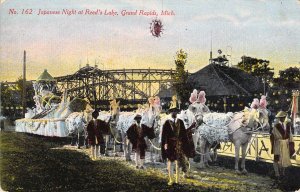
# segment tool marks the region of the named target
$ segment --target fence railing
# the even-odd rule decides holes
[[[273,163],[273,154],[271,154],[271,150],[270,135],[268,134],[260,133],[258,134],[253,134],[248,147],[247,150],[247,154],[246,159],[248,159],[258,161]],[[230,156],[234,157],[235,151],[233,143],[229,142],[227,143],[221,143],[221,149],[218,150],[218,153],[225,156]],[[292,138],[294,138],[295,146],[295,158],[291,160],[293,166],[299,166],[300,168],[300,135],[297,135]],[[241,156],[241,151],[240,154]]]

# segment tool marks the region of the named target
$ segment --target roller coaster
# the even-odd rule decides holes
[[[70,97],[88,98],[94,107],[102,109],[107,107],[110,99],[115,98],[122,100],[122,105],[144,103],[148,97],[156,95],[162,90],[167,90],[172,87],[174,81],[172,77],[177,71],[170,69],[126,69],[104,70],[87,65],[71,75],[56,77],[58,89],[59,92],[63,92],[66,88]]]

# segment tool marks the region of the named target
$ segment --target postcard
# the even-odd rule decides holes
[[[300,0],[295,0],[209,1],[199,0],[42,0],[0,0],[0,181],[1,191],[295,191],[300,190],[300,126],[299,103],[300,77]]]

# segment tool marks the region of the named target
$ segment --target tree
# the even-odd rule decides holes
[[[278,86],[282,87],[282,89],[286,89],[290,90],[295,89],[300,89],[300,68],[295,67],[291,67],[286,69],[285,70],[279,71],[279,77],[273,80],[277,87]]]
[[[273,71],[274,69],[269,67],[270,62],[267,60],[260,59],[254,58],[247,56],[243,56],[241,57],[242,61],[239,62],[237,66],[238,66],[238,68],[242,70],[255,76],[261,77],[265,79],[269,79],[273,77],[274,73]]]
[[[271,104],[275,111],[283,110],[288,111],[291,103],[292,94],[292,90],[299,90],[300,88],[300,68],[295,67],[291,67],[284,70],[280,71],[279,72],[279,76],[278,78],[274,78],[272,86],[270,90],[270,106]]]
[[[242,61],[239,62],[237,66],[238,66],[238,68],[248,73],[251,73],[252,71],[253,66],[257,63],[257,59],[245,56],[243,56],[241,57]]]
[[[182,101],[184,102],[188,100],[189,95],[191,87],[187,82],[188,77],[188,73],[185,70],[185,66],[187,62],[187,53],[181,49],[180,50],[176,52],[175,64],[176,66],[176,73],[173,78],[175,81],[174,86],[176,90],[177,94]]]
[[[23,87],[23,80],[20,76],[15,83],[1,83],[1,104],[3,107],[3,115],[13,120],[22,117],[22,114],[19,107],[23,106],[22,105],[22,97],[23,91],[22,93]],[[33,100],[33,96],[35,95],[34,90],[32,84],[32,82],[28,81],[26,83],[26,107],[32,108],[35,104]]]
[[[32,82],[30,81],[26,81],[26,107],[27,107],[31,108],[35,106],[35,102],[34,102],[33,98],[35,94],[35,93]],[[16,82],[17,82],[17,89],[20,96],[22,96],[23,92],[23,78],[21,77],[19,77]]]
[[[16,116],[18,116],[16,109],[16,108],[20,106],[21,97],[20,96],[15,84],[3,83],[1,83],[1,104],[3,108],[2,114],[7,117],[11,119],[15,119]]]
[[[5,106],[9,104],[10,102],[11,104],[12,92],[10,88],[7,84],[3,83],[1,83],[1,104],[4,110],[2,111],[3,114],[3,111],[5,111]]]
[[[281,79],[281,81],[297,82],[298,81],[299,83],[300,79],[300,68],[295,67],[291,67],[284,70],[280,71],[279,72],[279,79]]]

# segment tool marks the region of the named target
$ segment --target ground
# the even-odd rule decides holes
[[[12,132],[0,132],[1,168],[1,186],[3,190],[8,191],[282,191],[276,186],[272,186],[274,182],[270,177],[260,174],[250,173],[247,175],[237,175],[233,169],[220,166],[213,166],[207,169],[200,170],[195,167],[195,163],[192,163],[192,178],[188,179],[180,178],[181,185],[167,186],[167,174],[165,164],[151,164],[147,158],[146,165],[147,169],[143,170],[136,170],[133,162],[127,162],[121,157],[103,157],[95,161],[91,160],[86,149],[79,149],[69,145],[67,140],[56,138],[48,138]],[[224,162],[230,163],[221,158],[218,163]]]

